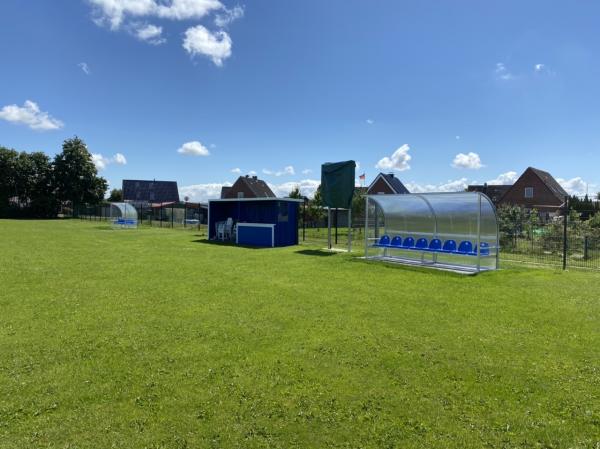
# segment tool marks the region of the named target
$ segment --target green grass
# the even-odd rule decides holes
[[[168,229],[114,230],[102,223],[71,221],[0,221],[0,448],[487,448],[595,448],[600,447],[600,274],[514,267],[473,277],[370,263],[345,254],[325,255],[317,247],[301,246],[279,249],[249,249],[207,243],[194,233]]]

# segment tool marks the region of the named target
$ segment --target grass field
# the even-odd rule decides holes
[[[166,229],[114,230],[102,223],[71,221],[0,221],[0,448],[497,448],[600,448],[600,273],[530,269],[514,266],[473,277],[370,263],[345,254],[330,255],[308,245],[279,249],[249,249],[208,243],[193,232]]]

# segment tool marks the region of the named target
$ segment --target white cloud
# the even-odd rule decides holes
[[[425,185],[413,182],[408,182],[404,184],[411,193],[441,192],[460,192],[465,191],[469,184],[467,178],[461,178],[456,180],[450,180],[444,183],[436,184],[425,184]]]
[[[113,161],[118,165],[126,165],[127,163],[127,161],[125,157],[122,153],[116,153],[113,157]]]
[[[222,187],[227,186],[231,186],[232,182],[225,182],[221,183],[216,183],[198,184],[179,187],[180,196],[189,198],[189,201],[196,202],[205,202],[209,199],[216,199],[220,197]]]
[[[497,79],[505,81],[511,80],[515,78],[513,74],[507,69],[504,63],[500,62],[496,64],[495,73]]]
[[[104,170],[108,164],[109,163],[109,159],[104,157],[102,154],[96,153],[91,153],[92,161],[98,170]]]
[[[269,186],[274,193],[278,197],[284,197],[288,196],[291,191],[297,187],[302,195],[311,198],[313,197],[317,189],[320,184],[320,180],[309,179],[305,179],[300,181],[293,181],[287,182],[280,184],[276,184],[268,183]]]
[[[583,196],[590,192],[596,192],[596,185],[590,184],[585,181],[580,177],[574,177],[576,178],[569,179],[557,178],[557,182],[571,195]]]
[[[231,55],[232,42],[230,36],[224,31],[219,31],[212,33],[208,29],[201,25],[197,25],[186,30],[183,42],[183,48],[192,56],[203,55],[209,57],[215,65],[222,66],[223,60],[229,58]]]
[[[469,154],[460,153],[456,155],[451,165],[455,168],[466,169],[479,169],[484,166],[481,162],[480,156],[476,153],[472,152],[467,153]]]
[[[106,25],[115,31],[129,18],[154,17],[165,19],[182,20],[199,19],[214,11],[222,9],[224,4],[217,0],[88,0],[94,7],[95,22],[99,25]]]
[[[534,65],[534,73],[538,75],[540,75],[551,76],[551,77],[556,75],[556,72],[547,66],[546,64],[539,63]]]
[[[78,62],[78,66],[86,75],[90,75],[91,74],[91,70],[86,62],[80,62],[79,64]]]
[[[508,171],[508,172],[500,174],[497,178],[487,181],[487,184],[492,185],[511,185],[517,180],[519,176],[516,171]]]
[[[34,130],[39,130],[43,131],[48,130],[56,130],[61,128],[65,125],[61,121],[52,117],[46,112],[41,111],[37,103],[27,100],[21,108],[15,104],[4,106],[0,111],[0,118],[9,122],[17,124],[23,124]]]
[[[456,140],[460,140],[461,137],[458,135],[456,135],[455,138]]]
[[[313,170],[311,169],[303,169],[301,173],[305,175],[307,175],[313,172]]]
[[[240,174],[241,173],[241,169],[239,168],[235,168],[231,169],[231,172],[236,174]]]
[[[385,157],[379,160],[375,167],[381,170],[389,170],[404,171],[410,169],[409,161],[411,160],[411,156],[407,153],[410,149],[409,144],[404,144],[396,150],[390,157]]]
[[[103,170],[110,164],[122,165],[126,165],[127,161],[125,157],[122,153],[117,153],[110,158],[106,157],[99,153],[91,153],[92,161],[98,170]]]
[[[183,144],[177,151],[179,154],[195,156],[209,156],[210,154],[209,150],[199,141],[191,141]]]
[[[230,9],[225,8],[223,14],[217,14],[214,21],[215,25],[222,28],[227,26],[234,21],[243,17],[244,15],[244,7],[237,4],[234,8]]]
[[[253,176],[257,175],[257,172],[253,170],[249,171],[248,174],[249,176]]]
[[[371,125],[375,123],[373,119],[367,119],[366,122],[367,124]]]
[[[151,24],[144,24],[135,26],[133,32],[136,37],[140,40],[149,43],[153,45],[159,45],[165,43],[166,39],[162,37],[162,27]]]
[[[283,170],[278,171],[274,171],[267,169],[263,169],[262,172],[267,175],[270,175],[278,177],[285,175],[294,175],[295,173],[294,167],[290,165],[283,168]]]

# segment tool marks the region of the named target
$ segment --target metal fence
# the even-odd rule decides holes
[[[576,268],[600,270],[600,214],[595,220],[593,215],[587,211],[569,209],[566,219],[564,212],[548,222],[541,222],[535,214],[526,214],[516,223],[506,223],[499,213],[500,227],[500,261],[550,266],[563,269]],[[309,244],[319,245],[326,249],[328,243],[328,231],[325,224],[307,220],[305,224],[301,218],[299,225],[300,241]],[[352,219],[352,248],[358,251],[364,249],[364,217],[359,216]],[[347,247],[348,226],[344,222],[342,226],[332,229],[332,241],[333,247],[342,249]]]
[[[500,216],[500,263],[507,261],[527,264],[551,266],[564,269],[573,268],[600,270],[600,214],[593,215],[570,209],[565,220],[565,214],[541,224],[533,214],[513,225],[505,223]],[[137,207],[139,224],[143,227],[173,228],[198,231],[203,236],[207,236],[207,210],[199,205],[181,204],[174,204],[160,207]],[[325,249],[328,244],[328,230],[324,220],[309,219],[301,210],[298,224],[300,243],[320,246]],[[78,207],[71,215],[83,220],[104,221],[111,221],[110,204],[90,207]],[[357,213],[352,219],[351,237],[353,250],[360,251],[364,248],[364,217]],[[342,249],[347,248],[348,232],[347,221],[340,221],[337,227],[333,223],[332,230],[332,247]]]
[[[179,229],[196,231],[206,235],[207,227],[206,223],[207,217],[206,209],[198,205],[190,204],[174,204],[156,207],[146,206],[139,206],[135,208],[138,214],[138,226],[143,227],[149,227]],[[70,214],[66,214],[81,220],[105,222],[110,223],[114,221],[116,217],[111,216],[111,208],[110,204],[102,204],[104,205],[90,206],[85,205],[75,208]]]

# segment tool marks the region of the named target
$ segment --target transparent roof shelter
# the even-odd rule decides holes
[[[137,211],[134,206],[128,203],[121,202],[119,203],[111,203],[110,208],[110,216],[112,220],[113,226],[118,227],[128,228],[137,227],[138,221],[138,215]]]
[[[498,228],[495,207],[487,196],[479,192],[460,192],[454,193],[401,194],[395,195],[368,195],[366,201],[365,244],[365,258],[417,265],[421,265],[464,272],[475,272],[498,269]]]

